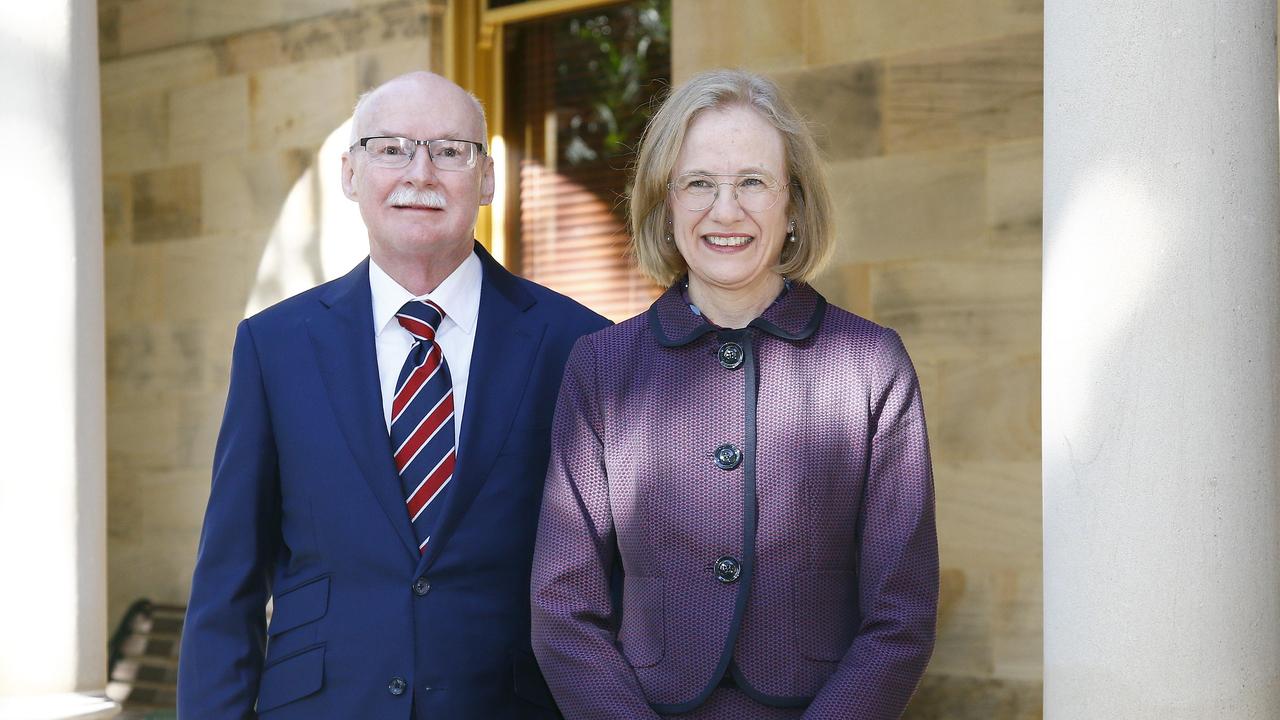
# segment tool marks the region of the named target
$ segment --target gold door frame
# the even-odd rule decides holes
[[[505,236],[505,212],[509,193],[519,186],[511,181],[506,143],[502,135],[505,119],[504,96],[503,29],[507,25],[623,3],[627,0],[530,0],[514,5],[490,9],[488,0],[449,0],[445,16],[445,75],[478,97],[486,109],[489,128],[488,144],[497,176],[495,196],[492,205],[480,209],[475,231],[476,237],[502,264],[508,265],[508,248]]]

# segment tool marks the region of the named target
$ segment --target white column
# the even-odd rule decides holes
[[[0,187],[3,266],[0,294],[0,504],[0,718],[106,718],[119,710],[102,696],[106,683],[106,602],[105,401],[101,159],[96,3],[74,0],[0,3],[0,136],[4,143]]]
[[[1280,420],[1280,248],[1277,167],[1276,0],[1047,0],[1045,7],[1044,267],[1043,364],[1044,699],[1045,719],[1273,720],[1280,717]]]

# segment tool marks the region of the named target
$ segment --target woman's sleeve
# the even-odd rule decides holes
[[[860,514],[857,540],[860,623],[858,633],[836,670],[805,713],[805,719],[895,720],[901,716],[927,665],[934,645],[939,575],[931,463],[918,379],[898,334],[885,329],[875,356],[870,413],[871,455]]]
[[[633,670],[615,645],[616,625],[609,584],[616,544],[611,517],[593,346],[589,337],[582,337],[575,346],[568,361],[555,412],[551,450],[533,564],[531,595],[533,649],[550,688],[565,718],[658,718],[648,705]]]

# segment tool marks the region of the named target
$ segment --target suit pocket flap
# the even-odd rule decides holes
[[[261,713],[315,693],[323,687],[325,645],[321,644],[293,654],[281,659],[266,667],[262,673],[256,711]]]
[[[268,632],[268,636],[274,636],[283,632],[318,619],[326,613],[329,590],[329,576],[325,575],[274,596],[273,601],[273,611]]]

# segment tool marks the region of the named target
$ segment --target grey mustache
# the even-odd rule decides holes
[[[444,209],[446,205],[444,196],[431,189],[417,190],[406,187],[398,187],[387,198],[387,203],[394,206],[420,206],[435,209]]]

